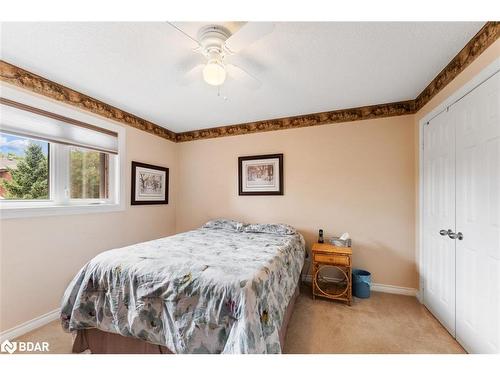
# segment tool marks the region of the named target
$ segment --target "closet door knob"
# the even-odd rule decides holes
[[[442,236],[444,236],[448,235],[448,231],[447,231],[443,229],[444,230],[440,230],[439,234]]]
[[[448,229],[448,234],[449,238],[454,239],[464,240],[463,239],[463,234],[461,232],[455,233],[450,229],[449,231]]]

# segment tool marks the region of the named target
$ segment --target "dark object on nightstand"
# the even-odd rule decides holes
[[[319,231],[318,243],[324,243],[323,231],[321,228]]]

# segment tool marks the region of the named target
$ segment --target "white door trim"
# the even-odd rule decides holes
[[[424,157],[423,152],[424,128],[425,124],[440,113],[445,110],[487,80],[500,71],[500,58],[498,58],[485,68],[473,78],[438,105],[430,112],[419,121],[419,185],[418,190],[419,208],[418,206],[419,219],[417,222],[417,234],[419,241],[418,252],[416,261],[418,266],[419,280],[419,289],[417,293],[417,299],[423,304],[423,278],[421,277],[423,268],[423,260],[422,256],[423,252],[423,179]]]

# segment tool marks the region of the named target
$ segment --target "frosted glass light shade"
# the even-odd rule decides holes
[[[218,86],[223,84],[226,78],[226,71],[224,67],[221,63],[216,60],[211,60],[206,65],[203,70],[203,77],[206,83],[214,86]]]

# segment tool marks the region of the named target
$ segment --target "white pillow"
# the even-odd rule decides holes
[[[259,233],[263,233],[283,235],[293,235],[297,233],[296,229],[291,226],[287,224],[247,224],[243,226],[243,232]]]
[[[221,219],[217,219],[209,221],[202,226],[202,228],[209,229],[224,229],[237,231],[241,231],[242,226],[243,228],[243,223],[236,221],[228,219],[220,218]]]

